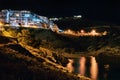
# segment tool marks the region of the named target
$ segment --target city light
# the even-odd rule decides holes
[[[83,29],[79,31],[76,31],[76,32],[72,30],[68,29],[69,30],[66,30],[61,33],[58,34],[64,34],[76,36],[103,36],[107,35],[107,31],[102,32],[98,32],[94,29],[93,29],[89,32],[87,32],[84,30]]]
[[[0,27],[2,27],[4,25],[1,21],[0,23]]]
[[[100,34],[96,32],[97,31],[93,29],[90,33],[91,35],[96,36]]]
[[[48,20],[54,21],[58,21],[60,19],[56,18],[51,18]]]
[[[82,33],[84,33],[84,30],[79,31]]]
[[[74,18],[82,18],[82,15],[78,15],[76,16],[75,14]]]

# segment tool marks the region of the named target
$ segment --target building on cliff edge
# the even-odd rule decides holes
[[[60,30],[59,29],[56,25],[57,24],[55,24],[50,20],[46,17],[45,16],[41,16],[26,10],[20,10],[22,11],[16,10],[9,10],[5,9],[7,10],[1,10],[0,15],[0,22],[4,24],[5,26],[9,26],[17,28],[22,27],[27,27],[36,28],[51,29],[52,31],[56,31],[56,29]]]

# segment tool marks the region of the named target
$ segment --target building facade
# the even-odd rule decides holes
[[[48,17],[40,16],[29,11],[24,10],[20,11],[16,10],[2,10],[0,13],[0,22],[2,22],[6,24],[9,24],[10,26],[23,27],[29,27],[44,28],[49,28],[50,24],[52,27],[51,22],[52,24],[54,23],[47,18]]]

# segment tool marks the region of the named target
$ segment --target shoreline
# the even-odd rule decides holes
[[[82,56],[88,57],[89,56],[96,56],[93,54],[86,54],[86,52],[81,52],[83,53],[75,54],[64,53],[61,55],[70,59],[77,59],[81,57]]]

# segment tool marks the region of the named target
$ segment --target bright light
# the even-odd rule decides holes
[[[57,18],[50,18],[50,20],[56,21],[60,20]]]
[[[98,35],[98,32],[97,34],[96,30],[93,29],[91,32],[91,35],[96,36],[94,35]]]
[[[86,62],[86,58],[85,57],[81,57],[79,61],[80,67],[79,68],[79,72],[81,76],[84,76],[86,71],[86,65],[85,67]]]
[[[3,26],[4,25],[1,21],[0,24],[0,26]]]
[[[79,31],[82,33],[84,33],[84,30]]]
[[[76,32],[72,30],[68,29],[69,30],[65,30],[62,34],[67,34],[75,36],[103,36],[107,35],[107,31],[101,32],[102,33],[99,32],[95,32],[97,31],[93,29],[93,30],[90,31],[92,32],[87,32],[84,30],[83,29],[79,31],[76,31]]]
[[[66,68],[70,71],[68,72],[73,72],[74,70],[73,63],[75,62],[71,59],[67,59],[69,60],[69,62],[66,67],[68,67]]]
[[[17,17],[19,17],[19,14],[16,14]]]
[[[82,15],[78,15],[76,16],[75,14],[74,18],[82,18]]]
[[[91,33],[96,33],[96,30],[92,30]]]
[[[97,80],[98,72],[98,65],[96,61],[95,57],[91,56],[91,62],[90,60],[91,64],[90,71],[92,80]]]
[[[105,31],[104,30],[103,35],[107,35],[107,31]]]

